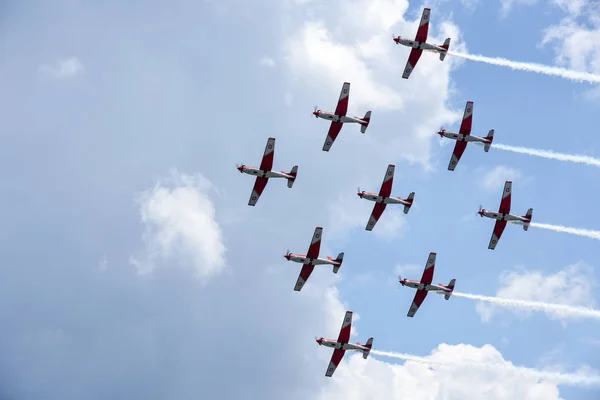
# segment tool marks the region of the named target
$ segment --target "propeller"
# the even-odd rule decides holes
[[[318,115],[317,115],[320,110],[319,111],[317,105],[314,106],[314,110],[313,115],[316,117],[314,118],[318,118]]]
[[[242,174],[244,166],[242,163],[241,165],[238,163],[236,163],[236,167]]]
[[[283,256],[285,257],[291,254],[288,248],[286,251],[286,254]]]
[[[483,216],[481,213],[482,209],[482,205],[479,205],[479,209],[478,213],[482,218]]]

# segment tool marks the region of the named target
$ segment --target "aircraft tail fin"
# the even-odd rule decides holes
[[[365,133],[369,125],[371,117],[371,111],[367,111],[363,119],[366,123],[361,123],[361,127],[360,129],[363,134]]]
[[[446,50],[445,52],[441,52],[439,56],[440,60],[442,61],[444,60],[448,50],[449,50],[450,42],[451,38],[447,38],[444,43],[444,44],[440,46]]]
[[[445,300],[449,300],[453,292],[456,280],[457,279],[452,279],[449,283],[447,287],[452,291],[449,292],[444,294]]]
[[[344,252],[340,252],[337,257],[334,261],[338,262],[339,264],[333,266],[333,273],[337,274],[342,264],[344,255]]]
[[[489,139],[489,143],[485,143],[484,146],[484,151],[487,152],[488,152],[490,148],[493,141],[494,133],[494,129],[491,129],[485,139]]]
[[[292,188],[293,185],[297,176],[298,165],[295,165],[288,174],[292,176],[292,178],[288,178],[287,184],[288,188]]]
[[[532,216],[533,209],[531,208],[529,208],[525,216],[524,217],[529,220],[523,224],[523,230],[526,231],[527,231],[530,225],[531,220]]]
[[[411,192],[407,198],[406,200],[409,204],[408,205],[404,205],[404,212],[406,215],[409,211],[413,203],[414,199],[415,192]]]
[[[374,337],[370,337],[367,342],[367,343],[363,346],[367,348],[367,350],[363,350],[363,359],[367,359],[368,356],[372,348],[373,338]]]

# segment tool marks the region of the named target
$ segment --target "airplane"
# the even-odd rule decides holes
[[[494,129],[491,129],[486,137],[481,137],[470,135],[472,125],[473,105],[473,101],[468,101],[466,104],[459,132],[450,132],[443,129],[437,132],[440,136],[456,140],[456,142],[450,162],[447,169],[453,172],[455,168],[465,150],[468,142],[475,142],[484,144],[484,151],[488,152],[493,141],[494,135]]]
[[[308,279],[316,265],[333,265],[333,273],[337,274],[337,273],[343,262],[344,252],[339,253],[336,260],[329,256],[326,258],[319,258],[320,247],[323,228],[321,227],[316,227],[313,235],[312,240],[306,255],[302,254],[292,254],[288,250],[284,256],[286,260],[304,264],[301,270],[293,291],[300,291]]]
[[[281,172],[272,171],[275,147],[275,138],[268,138],[263,157],[259,168],[257,168],[245,165],[238,165],[237,168],[241,173],[245,173],[251,175],[256,176],[256,180],[248,204],[250,206],[255,206],[268,182],[268,178],[283,178],[287,179],[287,184],[288,188],[292,188],[297,176],[298,165],[294,165],[290,172],[281,171]]]
[[[399,282],[402,286],[406,286],[417,290],[412,304],[407,315],[409,317],[413,317],[423,302],[429,292],[432,292],[444,295],[445,300],[449,300],[453,292],[456,280],[452,279],[447,286],[440,284],[432,284],[436,258],[436,253],[432,252],[429,255],[422,277],[420,281],[405,279],[400,279]]]
[[[349,343],[351,330],[352,318],[352,311],[346,311],[343,323],[337,340],[321,338],[315,338],[316,342],[320,345],[326,346],[334,349],[329,365],[325,374],[326,377],[331,377],[340,363],[344,356],[346,351],[358,351],[362,352],[363,358],[366,360],[372,348],[373,337],[369,338],[366,344],[362,344],[358,342],[355,344]]]
[[[349,100],[350,82],[344,82],[337,105],[334,113],[326,112],[319,110],[315,107],[313,114],[317,118],[321,118],[332,121],[322,150],[328,152],[339,134],[344,123],[357,123],[361,125],[361,133],[365,133],[371,118],[371,111],[367,111],[363,118],[346,116],[348,107]]]
[[[357,195],[362,199],[373,201],[376,203],[370,217],[365,229],[372,232],[372,230],[386,208],[387,204],[404,204],[404,213],[407,214],[413,203],[415,192],[410,193],[407,199],[403,199],[400,197],[390,197],[392,188],[395,168],[391,163],[387,168],[386,174],[380,189],[379,194],[376,193],[361,191],[359,187]]]
[[[481,217],[485,217],[497,220],[496,221],[494,228],[488,247],[489,250],[494,250],[508,222],[521,223],[524,231],[527,231],[530,225],[532,217],[533,208],[529,208],[525,216],[514,215],[510,214],[511,203],[512,181],[506,181],[504,187],[500,205],[498,212],[495,212],[480,208],[478,213]]]
[[[430,12],[430,8],[424,8],[415,39],[413,40],[399,36],[393,38],[396,44],[400,44],[412,48],[403,74],[402,78],[408,79],[420,58],[424,50],[439,53],[439,59],[443,61],[448,51],[451,39],[448,37],[442,45],[435,45],[426,43],[428,32]]]

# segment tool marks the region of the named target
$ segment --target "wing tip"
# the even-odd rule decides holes
[[[320,226],[317,226],[315,229],[315,230],[320,229],[322,230],[324,228]]]
[[[350,85],[350,82],[344,82],[344,85]]]
[[[437,253],[435,252],[430,252],[430,255],[437,255]]]
[[[424,10],[430,11],[432,9],[428,8],[424,8]]]
[[[346,314],[353,314],[353,311],[348,310],[347,309]]]
[[[277,140],[273,137],[269,137],[268,140],[274,140],[272,141]]]
[[[395,164],[389,164],[388,167],[394,167],[395,169]]]
[[[506,184],[510,184],[508,183],[512,184],[512,181],[511,180],[507,180],[505,183]]]

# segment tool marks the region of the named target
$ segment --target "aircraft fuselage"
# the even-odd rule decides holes
[[[483,209],[480,213],[481,216],[497,220],[504,221],[512,221],[527,222],[531,222],[526,218],[521,216],[504,213],[494,212]]]
[[[332,265],[340,265],[340,262],[336,261],[332,259],[318,258],[309,258],[305,255],[297,254],[290,254],[285,257],[290,261],[310,265],[323,265],[327,264]]]
[[[360,351],[369,351],[370,349],[357,343],[358,344],[348,343],[340,343],[335,340],[322,338],[316,341],[318,344],[323,346],[335,349],[351,350]]]
[[[367,122],[360,118],[356,117],[352,117],[336,115],[328,112],[317,111],[313,113],[316,117],[328,120],[334,122],[348,123],[352,123],[367,124]]]
[[[280,178],[293,179],[294,177],[284,172],[269,171],[261,170],[258,168],[246,166],[241,167],[241,172],[254,176],[258,177],[271,178]]]
[[[447,52],[447,49],[442,47],[424,42],[420,42],[404,38],[399,37],[395,40],[397,44],[399,44],[416,49],[428,51],[441,52]]]
[[[359,192],[359,196],[364,199],[375,202],[385,204],[398,204],[409,205],[411,203],[399,197],[389,197],[379,196],[378,194],[369,192]]]
[[[433,284],[425,285],[420,282],[421,281],[404,279],[400,282],[405,286],[419,290],[424,290],[430,292],[449,293],[453,290],[441,284]]]
[[[491,143],[491,141],[490,140],[485,138],[472,135],[466,135],[454,132],[442,131],[437,133],[441,135],[442,136],[451,139],[459,141],[468,142],[472,142]]]

